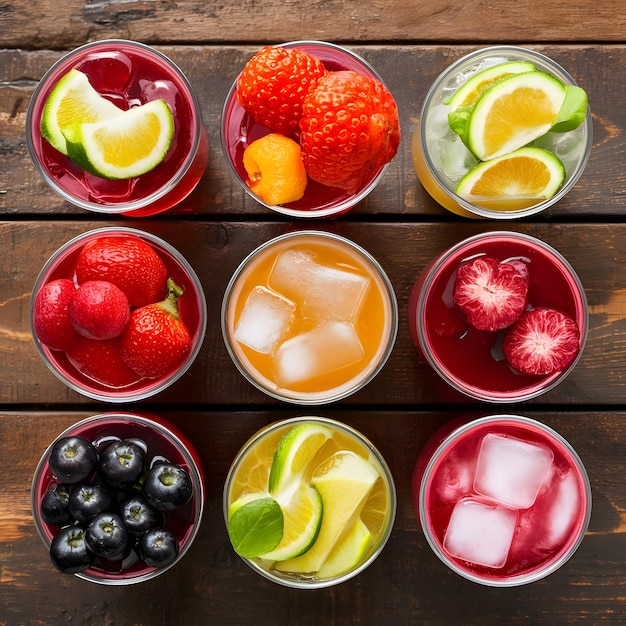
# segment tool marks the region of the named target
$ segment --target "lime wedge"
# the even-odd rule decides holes
[[[588,97],[585,91],[579,86],[566,86],[565,99],[557,117],[554,121],[550,130],[553,132],[566,132],[576,129],[583,121],[587,113],[588,103]]]
[[[293,427],[283,435],[275,451],[269,477],[269,494],[276,494],[286,490],[289,486],[298,483],[302,478],[312,460],[322,446],[332,435],[332,431],[325,426],[315,423],[304,422]]]
[[[91,85],[87,76],[78,70],[72,69],[60,79],[48,97],[44,106],[41,123],[41,134],[54,148],[67,155],[66,141],[62,131],[72,124],[92,123],[112,118],[120,114],[123,111],[98,93]]]
[[[296,557],[306,552],[315,542],[318,536],[323,515],[323,505],[321,497],[317,489],[306,483],[302,483],[286,502],[279,501],[284,517],[284,528],[282,538],[279,544],[269,552],[260,555],[260,558],[275,561],[280,561]]]
[[[316,487],[322,498],[324,509],[321,526],[317,540],[310,549],[299,557],[276,563],[275,568],[281,571],[296,573],[312,573],[318,571],[333,549],[359,517],[362,508],[379,476],[377,469],[368,461],[352,452],[342,451],[333,455],[315,471],[310,483]]]
[[[62,131],[67,143],[68,156],[82,168],[98,176],[109,179],[125,179],[137,177],[153,169],[164,159],[170,147],[174,132],[174,118],[165,100],[155,100],[122,112],[114,118],[92,123],[73,124]]]
[[[373,538],[368,528],[361,519],[358,519],[354,525],[349,529],[341,540],[336,545],[320,568],[317,573],[317,578],[334,578],[344,574],[354,569],[365,557],[373,543]]]

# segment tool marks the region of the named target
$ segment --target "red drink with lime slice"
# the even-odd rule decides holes
[[[27,116],[26,132],[28,145],[33,161],[48,184],[65,199],[81,208],[104,213],[121,213],[136,216],[152,215],[167,210],[185,199],[197,185],[205,169],[208,157],[208,144],[197,98],[187,79],[177,66],[160,52],[137,42],[117,40],[108,40],[87,44],[66,55],[50,68],[39,84],[32,97]],[[123,111],[159,99],[165,100],[174,116],[174,134],[170,148],[163,161],[150,171],[135,178],[123,180],[110,180],[88,173],[51,145],[42,137],[40,128],[44,106],[48,97],[60,79],[73,68],[86,74],[92,87]]]

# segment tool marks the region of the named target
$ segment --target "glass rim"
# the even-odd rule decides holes
[[[87,231],[78,235],[67,241],[49,257],[40,271],[34,283],[31,294],[29,316],[31,333],[37,352],[50,371],[65,385],[84,396],[97,400],[113,403],[141,401],[162,392],[185,374],[194,362],[201,350],[206,332],[208,313],[206,298],[201,282],[196,272],[183,255],[173,246],[159,237],[149,232],[123,226],[108,226]],[[33,316],[35,298],[54,265],[82,241],[114,234],[133,236],[150,242],[165,250],[183,269],[197,293],[198,327],[192,338],[192,347],[185,361],[171,374],[134,391],[113,388],[109,391],[103,388],[98,390],[87,388],[78,384],[57,367],[48,357],[47,350],[36,337]]]
[[[152,568],[147,572],[134,578],[107,578],[88,573],[92,568],[72,575],[78,578],[106,586],[125,586],[147,581],[157,577],[177,565],[190,548],[196,537],[201,526],[206,496],[202,469],[193,454],[200,458],[191,442],[185,442],[180,438],[175,429],[168,421],[161,418],[155,419],[149,416],[126,412],[116,412],[112,411],[86,417],[65,428],[47,447],[41,456],[35,469],[31,483],[30,498],[31,515],[38,535],[44,545],[49,549],[51,543],[43,529],[43,523],[38,512],[40,503],[37,497],[36,485],[42,473],[47,466],[50,452],[55,443],[64,437],[69,436],[77,429],[104,420],[131,422],[153,429],[161,436],[165,437],[177,450],[191,469],[190,473],[197,512],[193,523],[193,528],[184,545],[180,546],[180,550],[174,562],[162,568]]]
[[[367,557],[354,569],[335,578],[315,580],[309,579],[293,579],[273,574],[263,568],[253,560],[237,555],[245,563],[253,570],[268,580],[286,587],[302,589],[317,589],[329,587],[342,583],[356,576],[367,568],[382,552],[391,537],[397,512],[397,494],[394,480],[390,469],[383,456],[370,439],[355,428],[338,420],[321,416],[303,415],[274,421],[260,428],[241,446],[230,466],[224,485],[222,499],[222,508],[223,518],[227,528],[228,523],[229,493],[231,483],[240,464],[250,450],[264,437],[280,429],[286,429],[296,424],[309,422],[324,424],[331,428],[339,429],[353,437],[368,449],[373,455],[382,470],[381,477],[388,488],[389,500],[389,509],[384,530],[380,533],[375,546]]]
[[[34,166],[51,189],[68,202],[83,209],[102,214],[114,214],[127,213],[146,208],[169,193],[180,183],[191,167],[200,147],[202,135],[205,131],[201,113],[201,104],[189,80],[177,64],[163,53],[151,46],[140,42],[118,38],[112,38],[88,42],[64,54],[48,68],[36,86],[30,99],[26,114],[25,135],[27,148]],[[181,82],[189,99],[194,123],[190,136],[192,141],[189,153],[175,173],[155,191],[147,197],[113,205],[105,205],[78,198],[60,186],[41,163],[36,153],[33,138],[34,124],[39,122],[33,119],[35,106],[40,93],[47,87],[47,81],[62,66],[67,64],[69,72],[71,58],[95,47],[110,46],[125,45],[137,48],[157,57],[160,61],[168,66]]]
[[[222,302],[220,318],[222,335],[229,356],[240,373],[256,388],[270,397],[289,403],[305,406],[327,404],[341,400],[361,390],[374,379],[383,368],[392,352],[397,338],[399,319],[397,298],[391,281],[379,262],[367,251],[359,245],[344,236],[325,231],[313,230],[298,230],[281,234],[263,243],[247,254],[233,273],[227,284]],[[247,366],[234,347],[229,335],[231,301],[235,287],[245,271],[261,253],[290,239],[297,239],[306,237],[326,239],[347,246],[358,255],[379,279],[378,283],[385,309],[389,315],[388,332],[384,334],[380,346],[361,373],[343,384],[324,391],[299,393],[286,390],[289,395],[283,394],[277,385],[271,385],[269,379],[261,374],[255,375],[256,369]]]
[[[540,61],[549,67],[557,77],[574,86],[578,85],[573,77],[560,65],[544,54],[525,47],[510,45],[500,45],[477,49],[456,60],[439,74],[429,89],[422,107],[419,126],[419,141],[426,168],[442,192],[468,214],[468,217],[481,218],[488,218],[496,220],[515,220],[541,213],[561,200],[574,186],[583,174],[590,157],[593,141],[593,124],[589,105],[582,125],[586,141],[584,152],[576,169],[552,197],[525,209],[499,211],[485,208],[475,205],[458,196],[443,179],[439,171],[433,164],[427,144],[425,126],[422,121],[427,119],[431,104],[440,86],[463,65],[477,57],[492,54],[505,53],[525,55]]]

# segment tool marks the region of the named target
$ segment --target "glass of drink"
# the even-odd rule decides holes
[[[393,288],[383,269],[369,253],[351,241],[338,235],[319,231],[296,231],[279,236],[263,244],[246,257],[235,272],[227,287],[222,306],[222,330],[227,349],[237,368],[254,386],[274,398],[298,404],[321,404],[339,400],[361,389],[381,370],[391,352],[396,338],[398,321],[397,304]]]
[[[135,217],[151,215],[165,211],[184,200],[197,185],[204,172],[208,158],[208,143],[198,100],[185,75],[171,60],[153,48],[137,42],[121,40],[105,40],[86,44],[64,56],[51,67],[40,81],[31,99],[27,114],[26,131],[27,145],[34,164],[50,187],[66,200],[81,208],[102,213],[126,214]],[[123,111],[159,99],[165,100],[174,117],[174,135],[166,157],[153,169],[133,179],[109,180],[85,171],[64,154],[55,148],[42,136],[41,125],[45,103],[58,82],[73,68],[86,74],[92,87]]]
[[[474,582],[496,587],[516,586],[536,581],[554,572],[572,556],[582,541],[590,519],[592,503],[590,483],[581,459],[565,439],[546,425],[525,417],[504,414],[483,417],[475,420],[455,420],[441,429],[420,453],[413,475],[412,490],[415,510],[423,531],[435,554],[453,571]]]
[[[70,388],[92,399],[116,403],[142,400],[161,392],[180,378],[190,367],[200,351],[205,334],[207,321],[207,305],[202,285],[195,271],[179,251],[157,236],[140,230],[123,227],[107,227],[86,232],[68,241],[53,254],[43,267],[33,286],[31,305],[31,326],[35,346],[44,362],[53,374]],[[76,265],[80,255],[89,246],[100,245],[100,258],[108,269],[108,273],[101,278],[108,281],[113,270],[110,261],[120,254],[103,243],[136,240],[152,249],[165,267],[163,277],[172,280],[183,292],[175,301],[180,322],[187,328],[191,346],[173,370],[148,376],[133,373],[120,356],[119,336],[102,341],[83,336],[66,347],[62,345],[51,347],[38,336],[35,310],[38,294],[54,281],[69,280],[76,286]],[[162,302],[169,290],[165,287],[153,302]],[[141,306],[130,306],[131,313]],[[138,268],[134,265],[130,272],[137,272]]]
[[[136,546],[127,549],[122,559],[105,559],[98,556],[91,566],[75,575],[81,579],[105,585],[128,585],[153,579],[167,571],[179,562],[190,548],[198,532],[202,518],[205,496],[204,480],[199,456],[187,438],[173,426],[160,417],[110,412],[89,417],[80,421],[63,431],[48,447],[40,459],[34,474],[31,492],[31,504],[33,519],[38,533],[45,546],[49,549],[53,539],[61,529],[59,525],[46,522],[42,516],[42,501],[48,493],[62,483],[53,473],[50,467],[50,455],[55,443],[67,437],[83,437],[93,444],[99,455],[112,443],[122,440],[129,440],[140,446],[145,452],[145,473],[156,464],[165,462],[179,466],[187,472],[191,480],[192,494],[190,499],[180,506],[164,513],[159,523],[174,534],[178,543],[178,553],[174,561],[162,567],[148,566],[138,555]],[[119,491],[116,496],[120,502],[129,495]],[[119,513],[119,509],[114,505],[111,511]],[[72,522],[78,526],[88,524],[81,522]],[[77,486],[68,485],[69,492]],[[89,483],[88,479],[80,484]]]
[[[293,588],[316,589],[341,583],[359,574],[379,556],[390,536],[396,514],[396,494],[392,475],[379,451],[358,431],[340,422],[323,417],[303,416],[275,422],[257,432],[242,447],[232,464],[225,483],[223,503],[224,516],[234,547],[253,570],[271,581]],[[279,546],[261,556],[248,557],[253,546],[237,543],[247,515],[254,514],[254,508],[244,510],[245,503],[258,503],[260,498],[275,500],[283,511],[284,525]],[[306,531],[312,538],[312,542],[300,534],[293,540],[284,539],[291,533],[291,510],[297,508],[297,497],[304,492],[309,493],[312,488],[319,507],[314,523],[306,524]]]
[[[501,403],[532,399],[554,388],[572,371],[581,356],[588,331],[588,308],[584,289],[573,267],[559,252],[541,240],[525,234],[505,231],[497,231],[479,234],[459,242],[435,258],[422,272],[415,283],[410,296],[408,317],[411,336],[419,352],[440,377],[454,390],[472,398],[488,402]],[[515,324],[496,331],[480,329],[473,326],[454,301],[454,290],[459,268],[480,257],[490,257],[501,263],[521,263],[522,271],[526,272],[527,297],[526,309],[556,309],[574,320],[578,333],[573,358],[564,366],[548,373],[537,374],[514,367],[507,358],[503,346],[507,333],[512,332]]]
[[[255,122],[239,103],[236,96],[237,81],[236,79],[225,100],[221,124],[221,143],[228,164],[235,179],[250,197],[270,210],[290,217],[309,218],[321,218],[336,217],[346,212],[370,194],[384,176],[389,164],[372,171],[370,175],[356,192],[348,192],[336,187],[327,186],[309,179],[304,195],[300,200],[278,205],[267,204],[251,191],[245,181],[249,178],[243,163],[243,153],[251,142],[271,132],[266,126]],[[308,53],[320,60],[328,71],[351,70],[364,76],[382,81],[381,77],[371,65],[358,55],[342,47],[325,42],[303,40],[280,44],[281,47],[297,49]]]
[[[576,86],[574,79],[554,61],[537,52],[514,46],[496,46],[472,52],[449,66],[435,81],[428,92],[423,106],[420,120],[412,139],[412,151],[413,163],[420,182],[432,198],[449,211],[465,217],[479,217],[495,219],[512,219],[526,217],[548,209],[564,197],[576,183],[582,174],[589,158],[592,144],[592,119],[588,109],[583,122],[576,129],[566,132],[549,132],[531,144],[537,147],[545,149],[557,156],[565,167],[565,179],[558,191],[551,197],[483,198],[471,202],[461,197],[456,191],[458,183],[479,161],[463,143],[459,135],[451,130],[447,114],[453,109],[448,103],[449,99],[468,81],[479,72],[509,62],[529,63],[537,69],[554,77],[567,86]]]

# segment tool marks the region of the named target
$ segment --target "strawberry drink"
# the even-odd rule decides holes
[[[206,327],[206,303],[201,284],[194,270],[178,251],[156,236],[134,229],[115,227],[87,232],[66,243],[47,262],[34,285],[31,307],[31,323],[35,344],[44,362],[59,379],[71,388],[89,397],[104,401],[121,402],[144,399],[160,392],[181,377],[191,365],[200,350]]]
[[[454,420],[433,437],[419,457],[413,474],[412,489],[415,510],[425,536],[437,556],[455,572],[472,581],[491,586],[505,587],[525,584],[541,579],[556,570],[571,557],[583,539],[591,515],[591,491],[588,477],[580,459],[569,443],[549,427],[528,418],[510,415],[494,415],[471,421],[464,419]]]
[[[379,182],[396,152],[400,141],[400,129],[396,103],[375,70],[361,58],[348,50],[329,43],[313,41],[297,41],[262,49],[250,59],[228,94],[223,110],[221,130],[222,147],[234,177],[251,197],[270,209],[291,217],[330,217],[344,213],[370,193]],[[277,135],[287,138],[291,146],[278,149],[274,147],[263,156],[259,147]],[[347,145],[342,127],[348,122],[360,143]],[[317,132],[322,114],[326,120],[334,119],[332,132]],[[354,111],[353,119],[340,116],[340,110]],[[282,194],[282,189],[303,178],[295,187]]]
[[[155,416],[143,416],[126,413],[106,413],[83,419],[60,434],[43,454],[34,474],[31,493],[31,508],[37,532],[50,552],[51,560],[61,572],[72,573],[85,580],[106,585],[128,585],[153,579],[174,566],[189,549],[199,529],[205,500],[203,476],[199,456],[189,441],[168,422]],[[180,492],[162,495],[158,501],[147,486],[158,466],[176,468],[184,478]],[[108,533],[113,537],[122,537],[123,551],[117,555],[108,547],[109,558],[92,553],[92,549],[102,553],[101,541],[91,542],[100,515],[105,515],[111,526],[103,525],[105,530],[118,523],[122,533]],[[162,531],[167,539],[173,538],[175,547],[167,559],[160,559],[148,550],[144,533]],[[73,533],[70,541],[87,543],[87,561],[76,563],[77,555],[68,554],[63,542],[64,532]],[[93,453],[93,462],[86,463],[86,452]],[[132,468],[133,475],[129,480],[127,468]],[[99,481],[92,480],[95,472],[100,476]],[[124,457],[123,469],[117,460]],[[126,474],[124,482],[119,479],[122,472]],[[74,552],[78,553],[79,547],[74,544]]]
[[[507,402],[531,399],[553,388],[571,372],[581,355],[588,330],[587,302],[583,287],[573,268],[561,254],[540,240],[524,234],[511,232],[492,232],[477,235],[459,243],[437,257],[420,275],[413,288],[409,303],[409,326],[413,340],[420,353],[451,388],[475,399],[492,402]]]
[[[208,144],[198,101],[187,79],[177,66],[160,52],[137,42],[118,40],[105,40],[84,45],[63,57],[49,69],[35,90],[27,113],[26,134],[28,147],[35,165],[49,185],[66,200],[82,208],[103,213],[122,213],[135,217],[160,213],[183,201],[196,186],[204,172],[208,157]],[[132,132],[142,121],[139,117],[129,118],[126,113],[136,109],[133,116],[146,105],[146,121],[163,120],[162,143],[156,142],[154,153],[150,152],[144,135],[135,139]],[[95,142],[88,139],[88,132],[96,122],[103,122],[111,143],[99,147],[105,151],[103,164],[97,165],[96,152],[86,149]],[[126,168],[114,154],[117,147],[129,160],[133,151],[137,151],[138,166]],[[116,137],[116,129],[120,129],[121,136]]]

